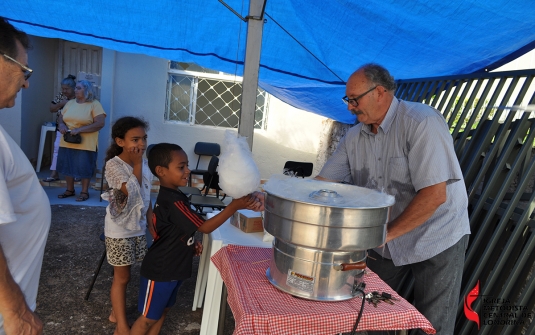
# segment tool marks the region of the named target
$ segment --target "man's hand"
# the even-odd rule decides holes
[[[43,326],[41,320],[29,308],[25,300],[24,295],[18,285],[14,280],[7,265],[7,261],[4,255],[2,247],[0,245],[0,314],[2,314],[4,321],[4,329],[7,335],[37,335],[43,333]]]
[[[317,175],[317,176],[313,178],[316,180],[331,182],[337,183],[340,182],[340,181],[329,179],[323,177],[319,175]]]
[[[6,335],[38,335],[43,334],[43,325],[41,321],[35,313],[30,310],[25,303],[23,310],[13,314],[14,315],[9,315],[9,314],[4,317],[4,330],[6,331]]]
[[[251,194],[254,197],[254,201],[247,209],[259,212],[264,210],[264,206],[265,196],[263,192],[255,192]]]

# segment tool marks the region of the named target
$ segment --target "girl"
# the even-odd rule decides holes
[[[146,160],[142,157],[146,149],[148,124],[144,120],[134,117],[124,117],[117,120],[112,128],[112,136],[113,142],[107,150],[105,169],[105,177],[110,188],[102,197],[110,202],[106,209],[105,226],[105,240],[108,263],[113,266],[114,274],[110,294],[112,309],[109,320],[116,323],[114,335],[129,334],[130,329],[126,316],[126,288],[130,278],[131,265],[143,259],[147,251],[146,228],[152,217],[152,207],[150,195],[152,176]]]

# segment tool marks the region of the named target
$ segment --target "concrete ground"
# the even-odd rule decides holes
[[[50,199],[52,214],[52,221],[44,258],[38,295],[36,312],[44,322],[45,334],[113,334],[114,324],[108,321],[111,305],[109,299],[109,292],[113,275],[111,266],[104,261],[88,300],[84,299],[93,275],[105,248],[99,236],[103,231],[106,201],[99,202],[99,191],[89,188],[90,198],[83,202],[76,202],[74,197],[62,199],[56,197],[65,190],[64,184],[57,186],[43,186]],[[182,285],[178,295],[177,303],[171,310],[164,324],[161,334],[199,334],[203,308],[192,311],[192,305],[199,259],[197,256],[194,260],[193,276]],[[127,316],[132,323],[138,317],[137,306],[137,296],[139,284],[139,264],[132,267],[131,279],[127,292]],[[223,335],[231,335],[234,329],[234,321],[229,307],[227,309]],[[45,170],[38,173],[40,179],[46,178],[50,172]],[[77,195],[80,190],[79,183],[75,187]]]
[[[51,183],[42,183],[49,198],[52,211],[52,221],[45,251],[37,301],[36,312],[44,323],[44,334],[64,335],[79,334],[113,334],[115,327],[108,319],[111,308],[109,293],[113,276],[112,267],[104,261],[88,300],[84,300],[94,273],[105,249],[104,244],[98,237],[103,233],[106,201],[99,201],[101,192],[90,187],[88,201],[76,202],[74,197],[60,199],[56,196],[65,191],[64,181]],[[184,282],[179,291],[176,304],[170,311],[162,328],[161,335],[182,334],[199,335],[202,318],[202,308],[192,311],[192,306],[199,262],[199,257],[194,257],[192,277]],[[137,297],[139,285],[139,263],[132,267],[130,283],[127,290],[127,317],[132,324],[139,315],[137,308]],[[223,329],[219,335],[231,335],[234,330],[234,318],[227,303]],[[43,170],[37,174],[40,180],[49,176],[51,171]],[[78,182],[75,186],[76,195],[80,192],[81,186]],[[197,239],[202,240],[202,234],[198,233]],[[357,335],[366,335],[366,332],[358,332]],[[156,196],[154,192],[153,204]]]

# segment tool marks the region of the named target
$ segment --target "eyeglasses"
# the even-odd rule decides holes
[[[33,70],[26,66],[22,64],[13,58],[5,54],[3,54],[4,57],[19,65],[22,68],[24,75],[25,80],[28,80],[31,76],[33,72]]]
[[[374,86],[374,87],[370,89],[364,93],[355,98],[351,98],[351,99],[346,96],[345,96],[342,98],[343,102],[347,105],[349,104],[354,107],[357,107],[359,103],[358,104],[358,100],[359,100],[367,94],[377,88],[377,86]]]

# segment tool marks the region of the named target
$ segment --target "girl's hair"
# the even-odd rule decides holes
[[[180,151],[184,150],[177,144],[165,143],[158,143],[160,144],[153,145],[150,150],[147,154],[148,160],[148,164],[151,171],[154,176],[158,177],[155,170],[157,166],[168,167],[172,159],[171,154],[174,151]]]
[[[69,74],[68,76],[61,81],[61,85],[67,85],[71,87],[74,91],[74,89],[76,85],[76,80],[75,82],[76,77],[73,75]]]
[[[123,150],[123,148],[117,145],[115,141],[116,138],[124,139],[127,132],[132,129],[142,127],[147,131],[149,128],[149,124],[144,119],[136,117],[127,116],[120,118],[113,124],[111,133],[112,141],[111,145],[108,148],[106,154],[105,162],[112,158],[121,154]]]
[[[85,101],[88,102],[90,102],[94,100],[95,99],[95,95],[93,86],[89,81],[85,80],[80,80],[78,83],[81,85],[84,92]]]

